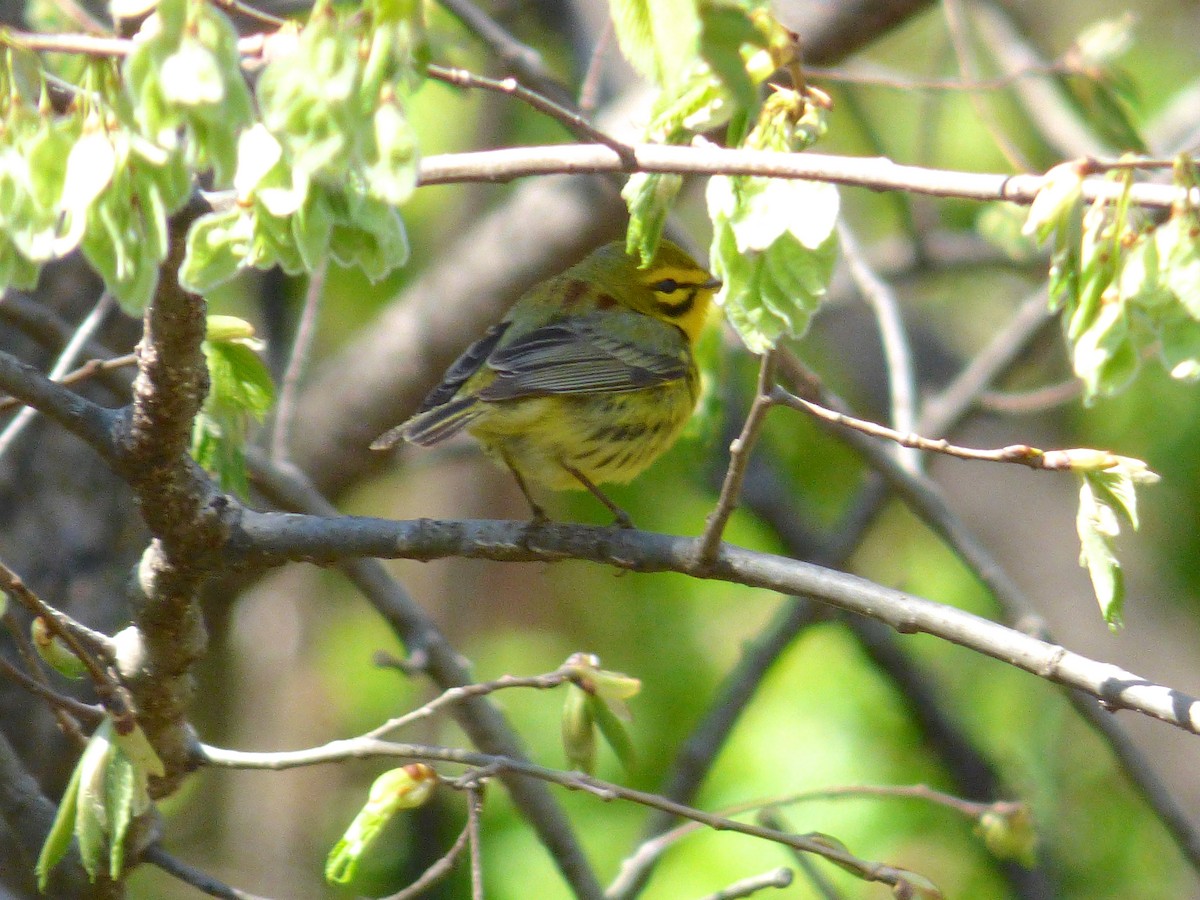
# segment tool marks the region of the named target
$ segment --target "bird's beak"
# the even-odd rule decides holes
[[[721,280],[713,277],[699,285],[701,288],[714,290],[714,291],[719,289],[723,286],[723,282]]]

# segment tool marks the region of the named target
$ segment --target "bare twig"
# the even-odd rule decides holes
[[[328,258],[323,256],[310,275],[300,317],[292,343],[291,352],[282,379],[273,421],[270,445],[272,459],[276,461],[288,460],[288,451],[300,383],[306,367],[316,330],[316,326],[328,265]]]
[[[498,80],[475,74],[463,69],[449,68],[431,64],[426,68],[431,78],[460,87],[484,89],[508,95],[557,120],[578,137],[610,147],[630,166],[635,165],[632,147],[608,135],[588,122],[584,116],[573,110],[523,86],[514,77]]]
[[[1072,378],[1050,385],[1024,391],[987,391],[980,396],[978,405],[985,410],[1007,414],[1026,414],[1042,412],[1060,406],[1078,399],[1082,392],[1082,381]]]
[[[470,0],[439,0],[441,5],[490,48],[508,70],[518,75],[522,81],[556,102],[566,105],[571,103],[570,94],[546,67],[539,52],[520,41]]]
[[[6,565],[0,561],[0,588],[17,599],[33,614],[42,618],[54,634],[63,640],[69,649],[80,661],[87,671],[106,710],[113,716],[115,726],[120,733],[127,733],[132,726],[133,716],[133,705],[126,690],[115,677],[94,655],[93,648],[85,645],[67,619],[65,615],[47,604],[14,572]]]
[[[987,450],[965,447],[952,444],[945,439],[930,439],[914,434],[907,434],[827,408],[776,387],[771,394],[773,402],[809,413],[825,421],[850,428],[870,436],[890,440],[902,446],[969,460],[1019,464],[1035,470],[1061,471],[1077,469],[1080,455],[1091,457],[1105,457],[1110,461],[1099,468],[1106,468],[1117,464],[1118,458],[1108,452],[1087,449],[1046,451],[1022,444]]]
[[[614,37],[614,28],[610,17],[605,17],[604,23],[589,57],[587,66],[578,91],[578,105],[581,112],[588,115],[597,107],[604,68],[603,64]]]
[[[792,851],[793,857],[809,882],[822,900],[842,900],[842,895],[817,867],[815,861],[803,854]],[[789,830],[788,824],[776,809],[764,809],[757,817],[759,822],[767,827],[779,830]]]
[[[0,657],[0,671],[16,683],[45,700],[54,707],[93,726],[98,725],[105,715],[101,707],[84,703],[72,697],[59,693],[51,688],[44,680],[39,680],[23,672],[5,658]],[[76,729],[76,735],[82,739],[83,734]]]
[[[472,699],[482,697],[500,690],[518,688],[552,689],[572,680],[575,667],[565,666],[557,671],[538,676],[522,677],[506,675],[488,682],[469,684],[448,689],[435,699],[418,708],[384,723],[364,735],[365,737],[378,738],[430,716],[445,707]]]
[[[480,819],[482,808],[483,785],[476,785],[467,789],[467,829],[471,877],[472,900],[483,900],[484,896],[483,886],[482,847],[480,829]]]
[[[300,751],[255,753],[229,750],[204,745],[199,748],[199,762],[226,768],[276,770],[329,763],[348,759],[397,758],[465,765],[488,775],[494,772],[516,772],[573,790],[583,791],[605,800],[620,799],[659,809],[680,817],[693,820],[716,830],[731,831],[777,843],[832,860],[866,881],[894,884],[903,883],[905,873],[887,865],[869,862],[838,848],[805,836],[775,831],[676,803],[660,796],[604,781],[579,772],[566,772],[515,760],[451,748],[387,742],[363,738],[330,742],[323,746]]]
[[[431,865],[413,882],[401,890],[380,900],[411,900],[420,896],[451,873],[459,858],[466,847],[470,836],[470,828],[468,824],[462,830],[452,846],[437,860]]]
[[[136,364],[137,358],[135,354],[127,354],[123,356],[104,359],[92,359],[58,379],[54,379],[58,384],[67,385],[75,384],[89,379],[101,373],[129,367]],[[0,403],[0,411],[20,406],[21,402],[13,398],[1,398]]]
[[[62,351],[47,377],[52,380],[61,379],[75,364],[82,349],[92,338],[102,325],[110,311],[115,308],[115,301],[109,293],[105,290]],[[37,408],[26,405],[0,433],[0,458],[14,445],[20,435],[37,414]]]
[[[969,78],[977,77],[977,66],[966,17],[958,0],[943,0],[942,6],[951,40],[962,74]],[[1000,126],[984,98],[976,92],[970,92],[970,100],[979,118],[1006,159],[1017,171],[1029,171],[1031,167],[1023,152],[1009,137],[1005,129]]]
[[[702,900],[737,900],[741,898],[748,897],[760,891],[770,889],[782,889],[791,885],[794,877],[793,871],[785,867],[779,867],[768,872],[740,880],[714,893],[706,895]]]
[[[153,865],[207,895],[225,900],[271,900],[268,898],[249,893],[225,884],[212,876],[182,861],[170,853],[160,843],[152,843],[142,853],[142,860]]]
[[[815,80],[827,80],[839,83],[867,85],[905,91],[991,91],[1008,89],[1018,79],[1042,77],[1070,70],[1063,62],[1038,63],[991,79],[947,78],[926,78],[892,69],[866,60],[856,60],[851,66],[837,67],[804,66],[805,75]]]
[[[878,327],[888,376],[890,420],[895,429],[906,434],[915,430],[917,414],[917,395],[915,374],[910,347],[896,296],[888,284],[876,274],[867,261],[853,232],[842,220],[838,222],[838,234],[842,252],[860,292],[873,310]],[[898,448],[897,456],[903,466],[913,471],[920,470],[920,455],[907,448]]]
[[[738,502],[750,456],[768,412],[774,401],[772,391],[774,385],[775,351],[769,350],[761,357],[755,397],[741,432],[730,446],[730,461],[717,503],[707,518],[704,531],[700,539],[698,563],[702,567],[712,562],[718,549],[727,523]]]
[[[288,20],[277,16],[238,0],[210,0],[217,6],[275,28],[280,28],[287,24]]]
[[[924,195],[985,201],[1002,200],[1026,205],[1032,202],[1045,181],[1043,175],[976,173],[899,164],[883,157],[849,157],[814,153],[792,154],[703,146],[631,144],[636,160],[635,171],[686,174],[745,175],[816,180],[883,191],[900,190]],[[479,181],[504,181],[542,174],[589,174],[632,171],[627,163],[611,148],[598,144],[535,146],[434,155],[421,159],[418,182],[422,185]],[[1147,208],[1170,209],[1173,204],[1189,202],[1186,190],[1168,184],[1136,183],[1129,190],[1130,203]],[[1115,200],[1123,193],[1123,186],[1094,176],[1083,181],[1082,194],[1085,200]],[[1200,204],[1200,189],[1191,189],[1190,202]]]

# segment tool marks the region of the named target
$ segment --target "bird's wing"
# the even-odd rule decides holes
[[[481,366],[496,347],[511,323],[506,320],[490,327],[484,335],[469,346],[447,370],[441,383],[426,396],[415,414],[420,414],[450,401],[462,386]]]
[[[643,332],[650,327],[657,345],[653,350],[646,346],[648,340],[635,340],[638,332],[614,327],[613,312],[606,317],[580,317],[542,326],[495,350],[486,360],[486,365],[495,372],[495,378],[477,392],[478,399],[485,401],[507,400],[530,396],[600,392],[624,392],[649,387],[685,377],[688,367],[685,338],[677,328],[637,315],[637,328]]]
[[[432,444],[453,436],[478,416],[478,411],[472,408],[476,402],[474,396],[456,399],[455,396],[463,385],[481,366],[499,342],[511,323],[503,321],[488,329],[483,336],[471,344],[446,371],[440,384],[428,394],[412,417],[377,438],[371,445],[372,449],[381,450],[390,449],[402,440],[421,445]]]

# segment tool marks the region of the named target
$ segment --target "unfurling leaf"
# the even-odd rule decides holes
[[[419,807],[427,801],[438,782],[436,772],[428,765],[417,763],[390,770],[379,776],[371,786],[367,801],[328,855],[325,870],[325,879],[332,884],[346,884],[352,881],[362,859],[388,823],[398,812]]]
[[[1082,472],[1079,505],[1076,523],[1081,546],[1080,564],[1087,569],[1105,621],[1114,629],[1121,626],[1124,595],[1123,571],[1115,552],[1115,543],[1123,521],[1135,530],[1138,526],[1136,488],[1137,484],[1153,484],[1160,479],[1140,460],[1116,456],[1117,463],[1106,468]]]
[[[253,338],[253,330],[249,323],[226,316],[211,319],[208,336],[202,345],[208,365],[211,389],[193,425],[192,455],[199,465],[215,475],[224,489],[245,496],[248,492],[243,450],[250,421],[261,419],[274,401],[274,387],[267,369],[256,351],[262,350],[262,343]]]

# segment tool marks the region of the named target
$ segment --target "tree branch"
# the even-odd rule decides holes
[[[443,521],[436,520],[396,521],[349,516],[336,519],[246,511],[229,544],[230,563],[271,566],[289,559],[330,565],[352,555],[429,560],[454,556],[508,562],[586,560],[642,572],[671,571],[793,594],[807,595],[837,608],[882,621],[901,633],[927,633],[999,660],[1053,682],[1077,688],[1100,699],[1110,709],[1131,709],[1200,735],[1200,700],[1112,665],[1096,661],[970,613],[872,583],[862,578],[795,560],[723,544],[710,567],[697,572],[695,561],[699,540],[625,529],[553,524],[531,527],[529,523],[473,520]]]
[[[470,182],[502,182],[535,175],[640,172],[704,175],[739,175],[814,180],[881,191],[895,190],[938,197],[985,201],[1006,201],[1026,205],[1032,202],[1044,183],[1044,175],[977,173],[900,164],[884,157],[857,157],[812,153],[787,154],[768,151],[650,144],[630,144],[636,164],[630,167],[612,148],[599,144],[563,144],[432,155],[421,159],[418,182],[422,185]],[[1200,189],[1185,190],[1166,184],[1136,183],[1129,188],[1129,202],[1142,207],[1168,209],[1178,203],[1200,204]],[[1126,188],[1115,182],[1093,176],[1083,180],[1082,195],[1085,200],[1118,200]]]

